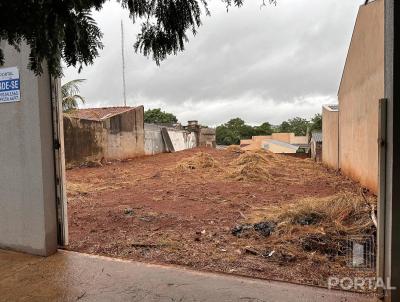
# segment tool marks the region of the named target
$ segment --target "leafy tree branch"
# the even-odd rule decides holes
[[[39,75],[43,72],[43,65],[46,61],[51,75],[59,76],[62,74],[61,59],[69,66],[80,67],[92,64],[103,47],[101,40],[103,35],[91,14],[92,10],[101,10],[106,0],[14,0],[10,1],[0,1],[0,40],[5,40],[17,49],[23,40],[30,46],[29,63],[29,68]],[[197,30],[202,25],[202,14],[209,15],[208,0],[116,0],[128,11],[133,22],[139,19],[143,20],[134,48],[146,56],[152,56],[157,65],[168,56],[184,50],[188,39],[188,33],[196,34]],[[228,8],[234,5],[238,7],[243,5],[244,0],[222,0]],[[4,64],[4,53],[0,47],[0,65]],[[267,0],[274,4],[276,0]],[[261,0],[264,5],[266,0]]]

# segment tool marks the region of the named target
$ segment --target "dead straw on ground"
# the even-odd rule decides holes
[[[271,179],[271,176],[268,170],[268,166],[269,162],[266,157],[258,153],[254,152],[246,152],[242,154],[230,164],[230,166],[225,173],[225,177],[239,181],[267,181]]]
[[[240,154],[246,152],[244,151],[243,151],[239,145],[232,145],[228,146],[225,150],[225,151],[232,153]]]
[[[203,152],[199,152],[192,156],[193,157],[186,158],[178,162],[175,168],[180,171],[189,170],[197,170],[202,169],[200,170],[208,169],[219,168],[219,164],[209,153]]]
[[[348,239],[356,237],[363,238],[367,238],[374,237],[376,233],[376,227],[370,214],[374,211],[376,204],[376,198],[372,196],[367,197],[362,194],[356,194],[347,192],[343,192],[336,195],[322,198],[310,197],[280,206],[272,206],[264,208],[254,209],[249,218],[249,223],[258,223],[264,221],[272,222],[276,226],[272,234],[265,242],[270,249],[280,253],[276,255],[284,255],[289,251],[289,255],[295,258],[305,258],[316,257],[314,253],[330,258],[341,257],[345,257],[348,247]]]

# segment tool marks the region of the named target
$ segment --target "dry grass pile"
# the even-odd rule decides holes
[[[264,149],[260,149],[253,152],[262,156],[268,160],[269,161],[275,162],[279,162],[286,158],[288,158],[287,157],[277,154],[274,153],[270,151]]]
[[[226,150],[227,152],[240,154],[243,153],[244,153],[244,152],[239,145],[231,145],[227,147]]]
[[[246,163],[248,164],[241,165],[233,169],[227,173],[227,177],[231,178],[238,181],[267,181],[271,179],[271,175],[269,174],[268,170],[261,165],[254,163]]]
[[[254,152],[247,151],[241,155],[235,160],[232,163],[233,166],[239,166],[247,164],[256,164],[258,165],[263,164],[267,164],[267,159],[262,155],[258,153]]]
[[[268,160],[263,156],[257,153],[253,152],[246,152],[241,155],[235,160],[231,164],[231,168],[226,173],[226,177],[234,179],[238,181],[266,181],[271,179],[271,176],[268,170]]]
[[[69,181],[67,183],[67,193],[71,195],[72,196],[82,195],[86,195],[90,193],[92,189],[90,185],[85,183],[73,183]]]
[[[197,153],[193,156],[182,160],[176,165],[176,169],[179,170],[188,170],[207,169],[218,168],[219,166],[218,162],[208,153],[204,152],[201,152]]]
[[[132,182],[127,182],[109,183],[105,184],[93,183],[84,182],[76,183],[69,181],[67,181],[67,194],[72,197],[81,196],[87,196],[85,195],[96,193],[108,191],[115,191],[130,185],[131,183]]]
[[[284,252],[290,251],[289,254],[297,258],[315,257],[316,252],[319,256],[327,257],[331,259],[339,257],[346,256],[349,250],[348,238],[359,237],[361,241],[375,236],[376,232],[376,228],[371,216],[371,212],[375,210],[376,198],[352,193],[341,193],[336,195],[324,198],[307,198],[294,203],[289,204],[278,207],[271,207],[255,210],[250,218],[252,223],[260,223],[260,221],[273,223],[276,227],[268,239],[267,244],[272,250]]]

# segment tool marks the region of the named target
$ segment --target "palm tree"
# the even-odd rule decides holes
[[[85,99],[80,95],[78,94],[80,93],[79,84],[83,83],[86,79],[76,79],[68,82],[61,86],[62,99],[62,103],[63,111],[66,112],[73,110],[78,108],[78,101],[80,100],[83,104],[85,103]]]

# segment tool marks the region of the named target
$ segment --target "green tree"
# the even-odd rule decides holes
[[[78,108],[78,104],[79,100],[83,105],[85,102],[85,100],[80,94],[79,84],[83,83],[86,79],[76,79],[66,83],[61,86],[62,102],[63,111],[66,112],[73,110]]]
[[[168,113],[163,111],[159,108],[155,109],[149,109],[145,111],[144,116],[144,121],[145,123],[164,124],[170,124],[177,123],[178,120],[177,120],[176,116],[171,113]]]
[[[222,125],[218,126],[216,130],[217,144],[225,145],[240,144],[240,139],[249,139],[253,136],[257,135],[257,131],[251,126],[246,124],[245,121],[239,118],[235,118],[230,120],[226,123]]]
[[[269,122],[265,122],[259,126],[254,127],[255,132],[258,133],[255,135],[261,135],[266,136],[271,135],[274,131],[273,127]]]
[[[29,63],[29,68],[39,75],[43,72],[43,62],[47,63],[50,74],[58,76],[62,74],[61,59],[63,59],[67,66],[77,66],[81,69],[83,65],[91,64],[98,55],[103,46],[101,39],[103,35],[91,15],[92,10],[101,10],[106,0],[42,0],[38,1],[14,0],[10,1],[2,0],[0,4],[0,40],[5,40],[17,48],[23,40],[30,46]],[[207,0],[116,0],[125,8],[129,10],[132,21],[143,20],[134,48],[147,56],[152,56],[157,64],[171,54],[175,54],[179,51],[183,51],[188,40],[188,33],[196,34],[198,28],[202,23],[202,14],[210,15]],[[226,3],[227,8],[233,5],[241,7],[244,0],[220,0]],[[4,64],[4,55],[0,47],[0,65]],[[276,1],[268,0],[272,3]]]
[[[313,118],[311,120],[311,124],[310,128],[311,132],[316,131],[321,131],[322,129],[322,115],[318,113],[319,114],[315,114]]]
[[[294,117],[296,118],[289,119],[288,121],[281,122],[283,123],[279,126],[279,132],[288,133],[293,133],[297,136],[305,136],[307,133],[308,128],[310,125],[309,121],[306,119],[298,117]]]
[[[216,136],[217,144],[222,145],[227,145],[238,144],[238,138],[233,135],[232,131],[228,129],[225,125],[221,125],[216,128]],[[240,143],[240,139],[239,137],[239,141]]]
[[[309,121],[306,119],[298,117],[296,117],[292,119],[289,119],[289,123],[292,131],[296,136],[304,136],[308,133],[307,132],[309,125]]]
[[[281,123],[278,127],[277,132],[285,133],[289,133],[292,132],[291,126],[289,122],[287,121],[285,121]]]

